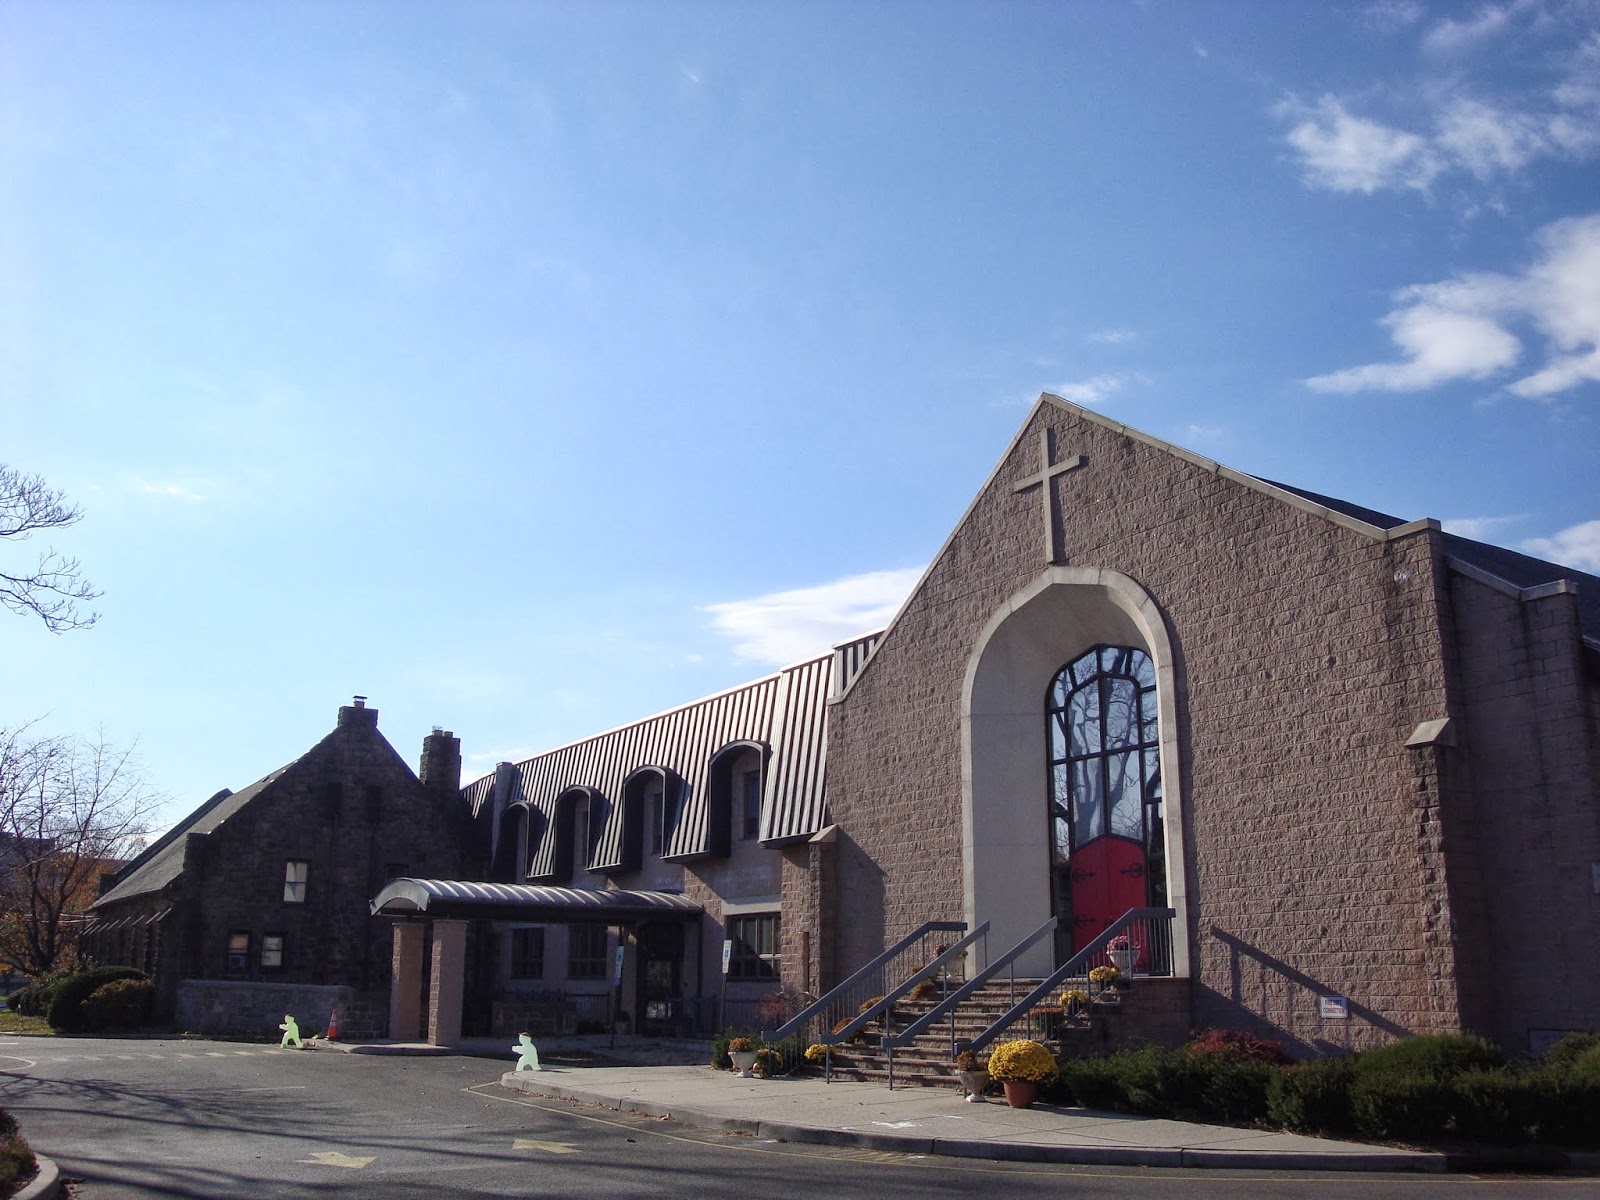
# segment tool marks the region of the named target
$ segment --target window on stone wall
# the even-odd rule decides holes
[[[741,835],[744,840],[756,839],[759,835],[761,796],[761,777],[759,769],[743,772],[741,779]]]
[[[248,965],[250,946],[250,934],[246,932],[231,932],[228,937],[226,967],[227,971],[245,971]]]
[[[291,860],[286,863],[284,881],[283,900],[288,903],[304,903],[307,898],[307,890],[309,863],[303,860]]]
[[[606,975],[606,954],[608,942],[608,928],[603,925],[576,924],[568,927],[568,957],[567,974],[569,979],[578,980],[604,979]]]
[[[544,974],[545,929],[537,927],[511,930],[511,977],[517,979],[542,979]]]
[[[262,936],[260,964],[264,968],[279,968],[283,966],[285,943],[285,934],[267,934]]]
[[[775,913],[728,917],[726,924],[727,936],[732,942],[728,976],[730,980],[770,980],[778,978],[780,973],[779,936],[779,916]]]

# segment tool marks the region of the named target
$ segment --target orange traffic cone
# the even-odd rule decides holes
[[[331,1010],[326,1035],[327,1040],[337,1040],[338,1036],[338,1010],[335,1008]]]

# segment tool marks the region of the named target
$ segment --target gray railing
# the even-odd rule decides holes
[[[1020,999],[1016,995],[1015,959],[1056,927],[1056,918],[1049,919],[995,962],[953,992],[921,1018],[894,1035],[886,1035],[882,1040],[888,1060],[889,1087],[893,1088],[894,1050],[908,1044],[948,1016],[952,1060],[957,1052],[956,1011],[963,1002],[993,980],[1002,968],[1009,968],[1011,1007],[1006,1013],[961,1047],[976,1052],[986,1047],[1055,991],[1080,983],[1087,989],[1089,972],[1099,965],[1115,966],[1129,976],[1171,976],[1172,922],[1176,915],[1172,908],[1135,908],[1127,912]]]
[[[926,980],[947,987],[949,970],[975,941],[987,935],[987,922],[967,934],[965,922],[934,921],[925,923],[872,960],[776,1030],[762,1031],[762,1040],[770,1046],[793,1038],[800,1043],[819,1043],[829,1048],[826,1075],[831,1078],[831,1046],[856,1036],[875,1020],[887,1022],[894,1003]],[[959,940],[949,944],[937,941],[939,935],[964,934]]]

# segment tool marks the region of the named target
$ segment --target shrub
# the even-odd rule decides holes
[[[1202,1110],[1202,1098],[1207,1076],[1206,1066],[1183,1051],[1149,1045],[1139,1050],[1113,1056],[1115,1068],[1119,1073],[1128,1104],[1137,1112],[1156,1116],[1190,1118],[1197,1116]]]
[[[1588,1148],[1600,1146],[1600,1073],[1591,1074],[1572,1070],[1563,1071],[1542,1064],[1525,1075],[1533,1092],[1535,1130],[1539,1141]]]
[[[8,999],[9,1008],[21,1015],[43,1018],[47,1016],[57,990],[70,975],[65,972],[40,977],[12,993]]]
[[[1274,1124],[1293,1131],[1307,1133],[1340,1133],[1351,1129],[1350,1089],[1353,1079],[1350,1061],[1343,1059],[1323,1058],[1288,1068],[1271,1077],[1266,1094],[1266,1116]]]
[[[1538,1089],[1541,1082],[1533,1073],[1519,1075],[1506,1067],[1494,1070],[1470,1070],[1457,1075],[1452,1084],[1452,1102],[1455,1132],[1461,1137],[1476,1141],[1504,1144],[1516,1144],[1529,1140],[1540,1115],[1541,1103]]]
[[[1468,1070],[1493,1070],[1506,1065],[1504,1055],[1495,1044],[1477,1036],[1457,1033],[1444,1033],[1411,1037],[1359,1054],[1352,1060],[1357,1079],[1362,1080],[1382,1074],[1402,1076],[1423,1076],[1446,1082]]]
[[[9,1195],[37,1171],[37,1164],[33,1154],[27,1143],[19,1134],[0,1135],[0,1195]]]
[[[1197,1031],[1185,1048],[1192,1057],[1207,1056],[1236,1061],[1247,1060],[1273,1065],[1289,1065],[1293,1061],[1280,1042],[1260,1038],[1250,1033],[1216,1028]]]
[[[1065,1059],[1058,1066],[1058,1086],[1046,1089],[1045,1097],[1053,1102],[1073,1103],[1083,1107],[1105,1111],[1126,1107],[1128,1100],[1117,1064],[1112,1057]]]
[[[1249,1058],[1203,1057],[1197,1060],[1191,1059],[1201,1069],[1200,1112],[1207,1118],[1230,1123],[1247,1124],[1263,1119],[1267,1114],[1267,1092],[1272,1079],[1281,1072],[1273,1064]]]
[[[128,978],[102,984],[81,1003],[80,1015],[84,1028],[90,1030],[124,1030],[137,1028],[148,1021],[155,987],[150,980]]]
[[[143,972],[130,967],[105,966],[89,968],[75,973],[62,980],[50,1005],[47,1019],[53,1028],[63,1032],[81,1032],[86,1029],[82,1009],[83,1002],[104,984],[121,979],[148,979]]]
[[[1600,1047],[1600,1033],[1590,1032],[1581,1032],[1566,1035],[1549,1047],[1543,1059],[1544,1064],[1561,1071],[1571,1068],[1577,1060],[1591,1050]]]
[[[1350,1090],[1351,1111],[1356,1130],[1366,1137],[1380,1140],[1427,1141],[1445,1134],[1450,1118],[1453,1098],[1450,1081],[1428,1073],[1379,1070],[1363,1073],[1358,1071]]]

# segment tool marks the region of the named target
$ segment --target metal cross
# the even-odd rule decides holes
[[[1057,525],[1052,498],[1051,481],[1056,477],[1083,466],[1086,460],[1083,455],[1076,455],[1059,463],[1052,464],[1053,448],[1053,430],[1047,428],[1040,433],[1040,449],[1041,471],[1015,484],[1014,491],[1019,494],[1037,485],[1041,490],[1044,524],[1046,562],[1052,564],[1057,563]]]

